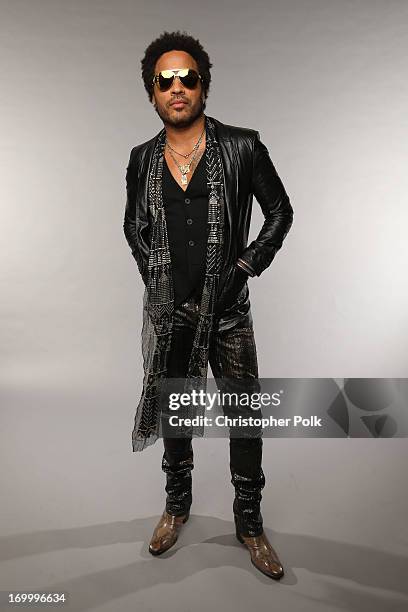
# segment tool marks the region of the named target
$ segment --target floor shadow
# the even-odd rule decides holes
[[[330,595],[328,601],[333,606],[338,605],[352,611],[361,612],[366,609],[371,611],[408,609],[407,557],[362,546],[304,535],[275,532],[265,526],[265,532],[279,555],[285,570],[285,577],[278,582],[263,575],[252,566],[247,548],[236,540],[233,522],[210,517],[192,514],[183,529],[178,541],[174,547],[159,557],[152,557],[148,551],[148,543],[159,516],[152,516],[129,521],[74,528],[11,535],[0,538],[0,561],[23,558],[33,555],[76,548],[81,549],[124,543],[144,543],[142,550],[134,554],[140,559],[130,564],[47,585],[30,585],[40,590],[69,593],[67,608],[79,612],[159,584],[176,583],[203,570],[220,567],[231,567],[251,573],[258,582],[279,588],[297,583],[295,568],[304,568],[310,572],[324,576],[344,579],[350,581],[349,585],[334,584],[326,581],[325,586]],[[176,556],[177,564],[168,560]]]

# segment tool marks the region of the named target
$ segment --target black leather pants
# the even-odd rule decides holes
[[[263,521],[260,509],[261,491],[265,485],[265,477],[261,466],[262,460],[262,437],[247,438],[234,437],[230,428],[230,463],[231,481],[235,489],[233,511],[237,518],[241,534],[245,536],[259,536],[263,530]],[[214,378],[238,379],[243,378],[258,380],[258,367],[252,320],[246,319],[230,330],[213,332],[210,344],[209,361]],[[163,437],[164,449],[161,467],[166,474],[166,510],[169,514],[180,516],[189,511],[192,501],[192,479],[191,472],[194,466],[192,442],[191,438],[171,438]],[[168,377],[182,378],[186,376],[198,313],[198,299],[191,298],[177,309],[175,313],[172,343],[168,364]]]

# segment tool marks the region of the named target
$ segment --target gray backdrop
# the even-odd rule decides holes
[[[147,554],[147,543],[164,503],[164,477],[160,469],[161,441],[141,454],[131,453],[131,431],[142,379],[140,338],[142,283],[122,230],[125,201],[125,173],[131,148],[155,135],[163,127],[147,98],[140,75],[140,60],[147,45],[164,30],[185,29],[202,42],[214,65],[206,113],[224,122],[259,130],[291,199],[295,214],[293,228],[268,271],[249,281],[261,377],[405,377],[407,373],[407,222],[407,41],[408,3],[403,0],[265,0],[213,2],[117,1],[1,0],[1,163],[0,200],[2,205],[1,276],[2,492],[1,589],[63,589],[71,595],[71,609],[124,610],[171,609],[194,610],[221,603],[227,609],[273,601],[288,610],[398,610],[408,603],[403,571],[407,551],[405,466],[408,456],[405,440],[267,440],[264,447],[265,491],[263,509],[265,526],[285,565],[286,575],[279,585],[252,570],[247,552],[233,538],[227,440],[196,441],[194,515],[175,552],[158,561]],[[250,240],[256,236],[264,219],[255,199]]]

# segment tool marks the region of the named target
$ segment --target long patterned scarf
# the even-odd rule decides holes
[[[166,136],[164,127],[156,138],[148,181],[149,208],[153,222],[148,267],[148,281],[143,300],[142,348],[144,372],[142,395],[137,408],[132,436],[133,451],[140,451],[158,440],[160,428],[160,385],[167,376],[167,363],[170,350],[173,330],[174,296],[171,261],[162,193],[163,162]],[[224,215],[224,178],[222,160],[214,123],[209,117],[205,115],[206,137],[206,179],[209,190],[208,215],[209,230],[207,243],[205,277],[201,298],[198,321],[189,362],[185,390],[205,386],[207,377],[210,336],[213,325],[214,307],[217,295],[222,258]]]

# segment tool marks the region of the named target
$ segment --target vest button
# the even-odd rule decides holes
[[[187,219],[187,224],[191,225],[193,222],[194,221],[190,218]]]
[[[194,244],[195,244],[193,240],[189,240],[188,244],[190,245],[188,246],[194,246]]]
[[[190,203],[190,199],[189,198],[185,198],[185,200],[184,200],[186,204],[189,204]]]

